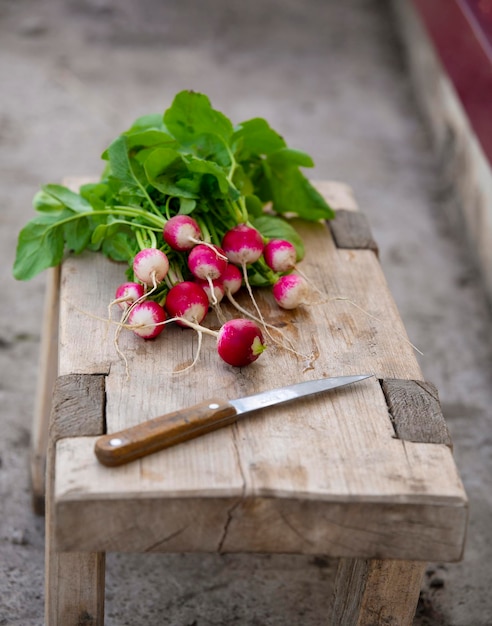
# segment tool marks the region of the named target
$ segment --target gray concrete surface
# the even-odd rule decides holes
[[[37,373],[44,276],[24,285],[10,278],[17,232],[31,216],[31,199],[41,184],[72,174],[83,175],[101,172],[99,155],[109,141],[140,114],[166,109],[175,93],[185,87],[208,93],[214,104],[236,122],[255,116],[266,117],[291,145],[311,153],[317,165],[311,176],[349,182],[371,222],[387,277],[412,341],[425,353],[420,360],[426,378],[437,385],[455,445],[455,454],[470,500],[470,528],[463,562],[456,564],[429,564],[415,625],[484,626],[492,624],[490,516],[492,512],[492,438],[490,429],[492,398],[491,314],[461,234],[451,230],[446,217],[447,198],[440,193],[439,173],[417,110],[389,6],[381,1],[289,0],[209,0],[138,0],[0,0],[0,276],[3,296],[0,317],[0,625],[38,626],[43,623],[44,521],[31,512],[28,467],[30,431]],[[234,624],[264,626],[325,624],[335,563],[322,558],[165,555],[108,555],[106,623],[110,626],[132,625],[215,626]]]

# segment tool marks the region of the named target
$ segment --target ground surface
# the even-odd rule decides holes
[[[368,217],[381,250],[381,261],[412,340],[425,354],[420,360],[425,378],[437,385],[455,445],[455,455],[471,502],[470,529],[463,563],[430,565],[416,625],[485,626],[492,624],[490,517],[492,513],[491,375],[492,371],[491,318],[476,273],[459,236],[449,230],[446,220],[446,198],[439,194],[439,176],[416,108],[389,9],[378,0],[355,0],[349,3],[321,0],[210,1],[106,0],[0,0],[0,278],[3,296],[0,318],[0,625],[39,626],[43,623],[43,571],[44,521],[31,513],[27,464],[39,346],[44,276],[22,285],[10,278],[17,232],[31,216],[31,199],[41,184],[69,174],[98,174],[101,170],[100,153],[137,115],[164,110],[179,89],[190,88],[207,93],[214,104],[236,122],[255,116],[266,117],[291,145],[309,152],[317,162],[312,177],[349,182]],[[209,626],[232,624],[267,626],[293,625],[316,626],[324,622],[335,564],[322,559],[281,557],[122,555],[108,557],[107,625],[111,626],[159,624]]]

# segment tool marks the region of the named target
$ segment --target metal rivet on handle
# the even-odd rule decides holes
[[[219,404],[215,403],[212,403],[208,405],[208,408],[214,410],[219,408]]]
[[[122,445],[123,442],[122,439],[118,438],[114,438],[109,441],[109,445],[113,447],[116,447]]]

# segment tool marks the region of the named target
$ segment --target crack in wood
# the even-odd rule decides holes
[[[235,423],[231,425],[232,427],[232,434],[233,442],[237,463],[242,479],[242,490],[241,497],[227,510],[227,517],[224,526],[221,538],[219,540],[217,550],[219,553],[223,553],[224,544],[226,540],[233,517],[234,512],[245,498],[246,490],[246,478],[244,469],[241,462],[240,454],[237,442],[238,423]]]
[[[244,498],[242,497],[235,502],[227,511],[227,517],[224,526],[221,538],[219,540],[217,550],[218,553],[224,553],[224,544],[226,540],[229,530],[231,524],[233,519],[234,511],[238,508]]]
[[[279,513],[280,517],[287,527],[298,537],[305,543],[309,545],[315,545],[315,542],[314,542],[303,535],[288,519],[284,513],[280,510],[279,509]]]
[[[188,529],[191,523],[171,533],[158,541],[155,542],[143,550],[143,552],[150,552],[157,551],[161,546],[170,541],[176,537],[180,535]]]

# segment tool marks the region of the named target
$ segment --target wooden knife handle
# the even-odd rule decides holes
[[[225,401],[217,399],[211,399],[191,407],[166,414],[121,431],[100,437],[95,444],[95,454],[101,463],[108,466],[116,466],[121,465],[168,447],[178,444],[233,423],[237,420],[237,411],[233,405]]]

